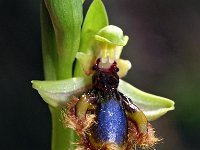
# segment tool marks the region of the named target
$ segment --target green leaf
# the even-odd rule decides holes
[[[58,59],[57,60],[57,64],[56,68],[57,78],[60,79],[64,79],[72,77],[72,73],[73,63],[75,59],[76,54],[78,50],[80,42],[80,36],[82,21],[83,16],[82,13],[82,0],[45,0],[45,3],[50,16],[55,33],[56,49]]]
[[[149,121],[155,120],[156,119],[160,117],[166,113],[171,110],[174,110],[174,102],[171,100],[158,96],[153,95],[142,91],[134,87],[128,83],[122,80],[120,80],[118,90],[125,95],[131,99],[135,105],[137,105],[144,113]]]
[[[55,38],[55,34],[51,20],[47,9],[44,3],[44,1],[42,1],[40,11],[41,27],[42,43],[43,61],[44,71],[44,75],[46,80],[56,80],[57,76],[56,73],[57,59],[56,44]]]
[[[79,49],[80,52],[89,53],[89,51],[94,53],[93,49],[97,49],[93,47],[95,47],[95,39],[94,37],[97,32],[102,28],[108,25],[108,19],[106,11],[104,5],[101,0],[94,0],[90,6],[88,11],[87,12],[83,25],[81,33],[81,41]],[[75,76],[84,76],[84,74],[80,66],[79,62],[77,62],[75,68]]]
[[[33,80],[32,83],[33,88],[36,89],[46,103],[53,107],[66,107],[66,103],[69,101],[72,96],[76,96],[77,94],[81,94],[89,88],[91,84],[91,78],[83,78],[79,77],[81,78],[71,78],[66,80],[50,81],[41,81]]]

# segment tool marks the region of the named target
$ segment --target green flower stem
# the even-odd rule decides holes
[[[54,150],[64,150],[75,149],[73,143],[73,141],[74,143],[76,138],[77,140],[77,136],[72,129],[66,128],[64,126],[61,120],[61,109],[52,107],[50,105],[50,109],[52,120],[52,142],[51,149]]]
[[[75,59],[76,52],[78,51],[80,40],[80,33],[82,21],[82,0],[43,0],[41,7],[41,19],[42,39],[43,59],[45,80],[57,80],[71,78],[73,70],[72,69],[73,63]],[[54,108],[49,106],[52,118],[52,145],[51,150],[63,150],[74,149],[72,143],[75,142],[76,136],[74,132],[70,129],[66,129],[63,125],[61,114],[61,108]]]

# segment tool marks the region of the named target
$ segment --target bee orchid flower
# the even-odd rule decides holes
[[[131,66],[131,61],[120,59],[120,55],[123,47],[128,43],[128,36],[124,36],[122,30],[118,27],[110,25],[99,30],[94,37],[97,48],[91,53],[78,52],[76,56],[81,68],[85,75],[82,77],[75,77],[64,80],[54,81],[32,81],[34,87],[39,93],[44,100],[46,102],[53,107],[59,107],[66,109],[63,116],[64,118],[64,125],[71,128],[76,131],[80,138],[77,149],[87,149],[96,150],[100,149],[119,150],[129,150],[135,147],[140,147],[144,149],[152,148],[159,140],[155,135],[155,132],[150,123],[150,121],[157,119],[169,111],[174,109],[174,102],[169,99],[149,94],[138,89],[126,82],[120,79],[121,78],[126,75]]]
[[[118,27],[109,24],[105,7],[101,0],[93,0],[89,8],[85,17],[83,19],[83,6],[84,0],[43,0],[41,3],[41,22],[43,61],[45,81],[32,80],[32,88],[36,89],[43,99],[49,106],[52,119],[52,150],[80,149],[89,150],[130,150],[139,147],[145,149],[152,148],[160,140],[155,136],[155,132],[150,123],[150,121],[157,119],[169,111],[174,109],[174,102],[168,99],[143,92],[130,84],[122,80],[122,77],[126,76],[131,66],[131,62],[120,58],[123,47],[128,43],[128,36],[124,35],[122,30]]]

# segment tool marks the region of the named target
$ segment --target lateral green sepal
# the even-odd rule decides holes
[[[48,81],[43,81],[33,80],[32,83],[33,88],[36,89],[41,96],[45,102],[54,107],[65,107],[67,102],[70,100],[71,96],[75,96],[80,94],[87,90],[90,86],[92,81],[91,78],[91,77],[84,78],[80,77],[76,78],[72,78],[64,80]]]
[[[120,80],[118,90],[125,95],[130,98],[135,105],[143,111],[146,116],[149,122],[157,119],[166,113],[171,110],[174,110],[174,101],[171,100],[166,98],[150,94],[142,91],[136,88],[130,84],[122,80]]]

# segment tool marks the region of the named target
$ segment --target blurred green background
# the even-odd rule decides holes
[[[159,150],[196,150],[200,149],[199,143],[200,127],[200,60],[200,1],[196,0],[185,1],[179,0],[104,0],[108,13],[110,19],[110,23],[121,27],[130,39],[123,52],[122,58],[131,60],[133,66],[125,79],[137,87],[147,92],[166,97],[174,100],[176,104],[176,109],[153,123],[159,137],[164,137],[163,143],[155,147]],[[0,95],[1,99],[0,120],[0,150],[50,150],[51,124],[49,111],[47,106],[41,99],[37,93],[31,87],[30,81],[33,79],[43,79],[41,48],[39,9],[40,0],[18,0],[12,1],[0,0],[0,47],[1,51],[0,56],[1,71],[0,76]],[[87,7],[91,0],[87,1],[85,7]]]

